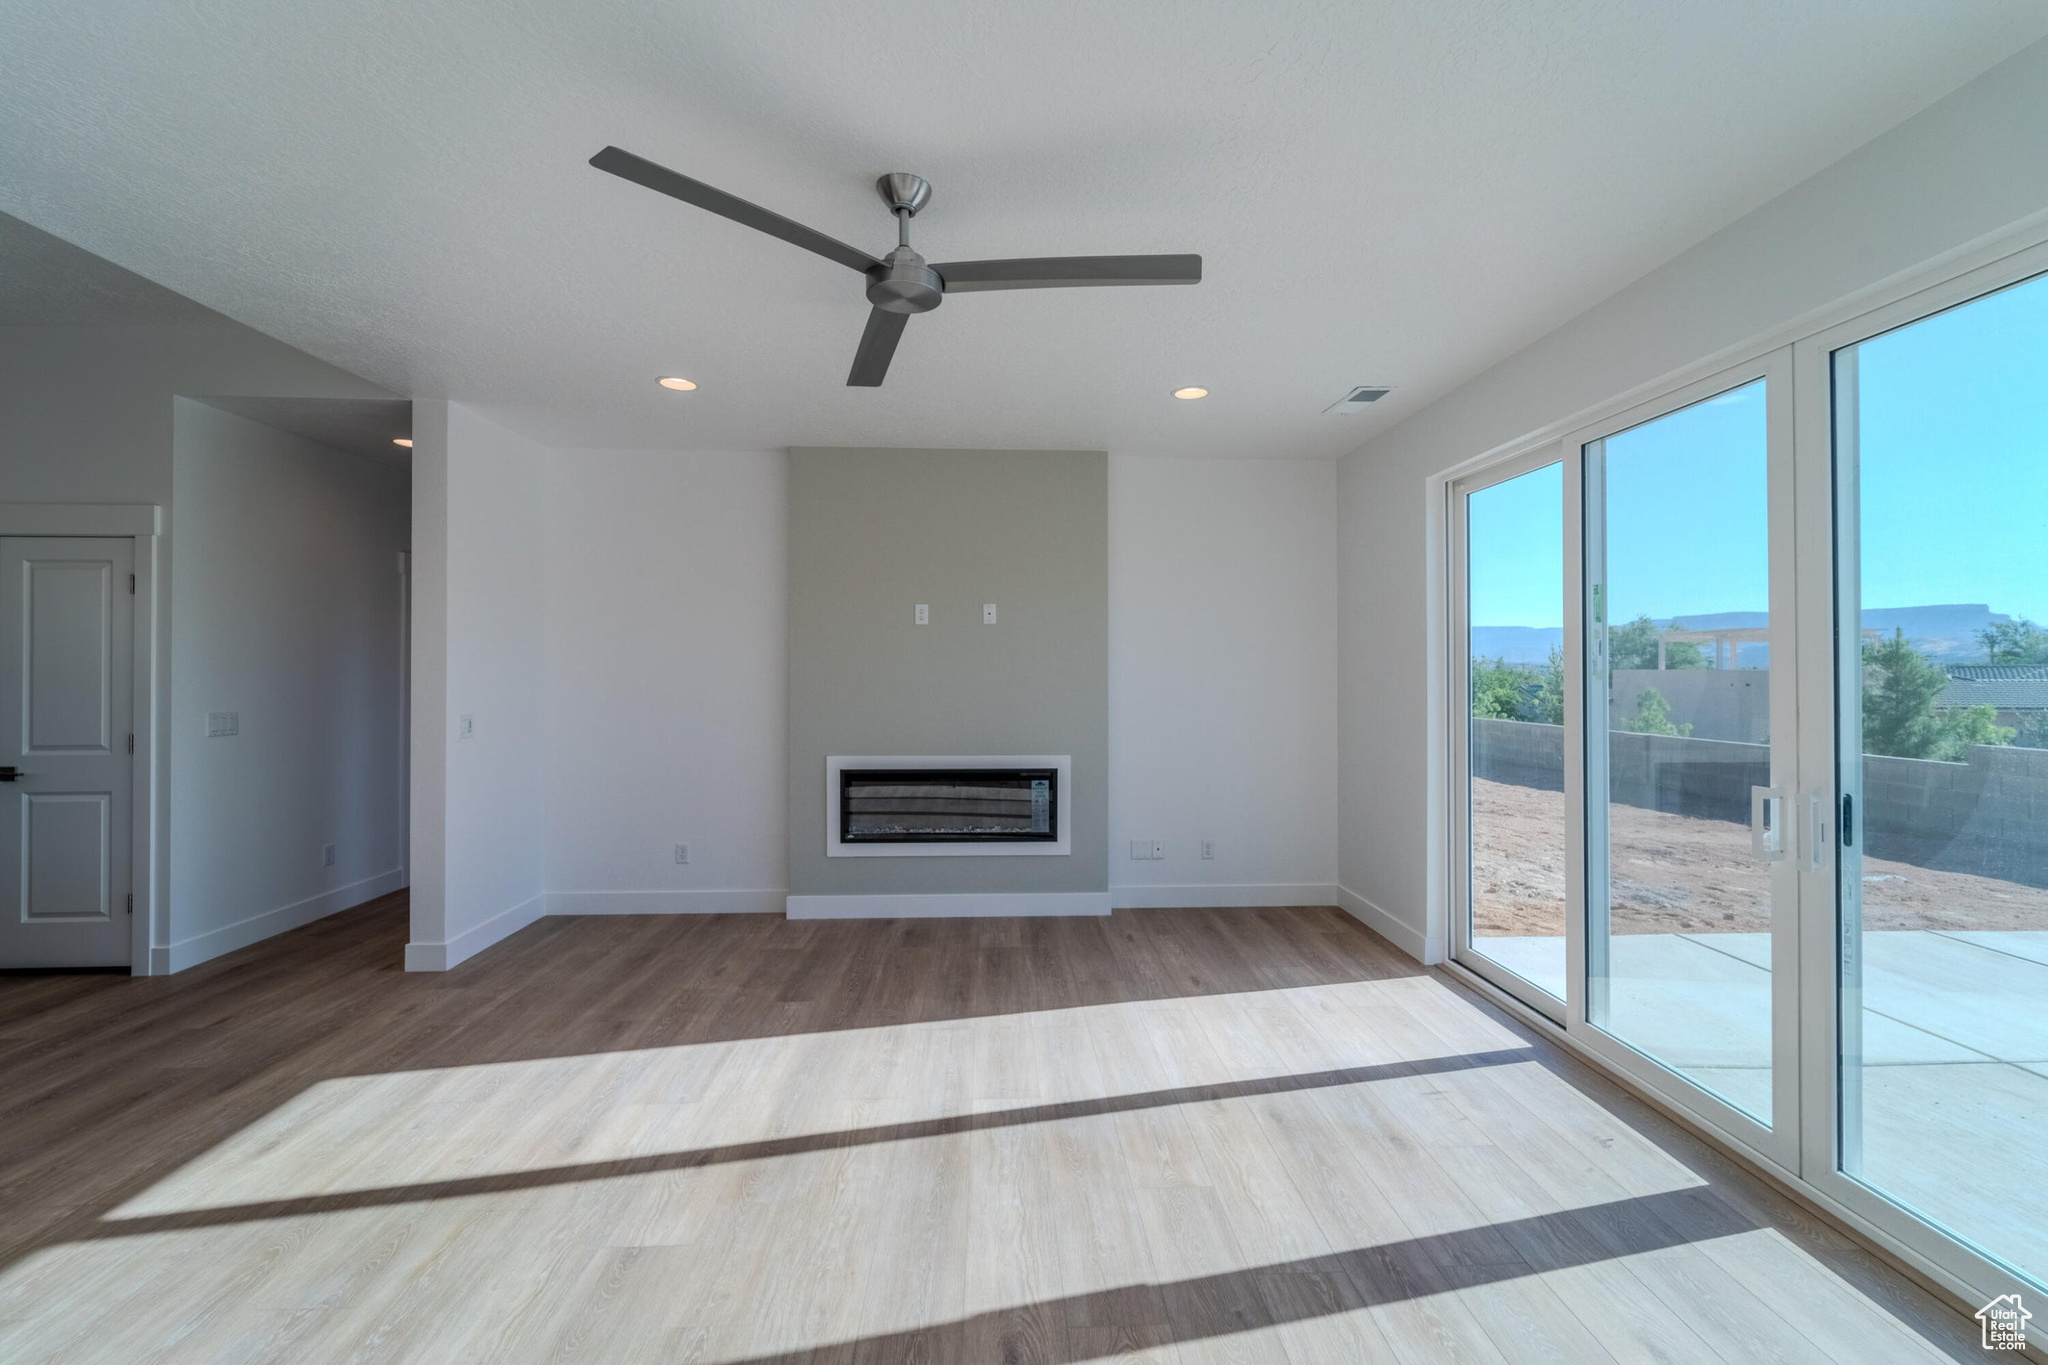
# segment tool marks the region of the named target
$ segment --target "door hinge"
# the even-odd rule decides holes
[[[131,914],[133,910],[133,893],[131,892],[126,895],[126,911]]]
[[[131,595],[135,595],[137,581],[135,573],[128,574],[128,584]]]
[[[135,737],[132,731],[127,736],[126,748],[128,754],[133,755],[135,752]]]

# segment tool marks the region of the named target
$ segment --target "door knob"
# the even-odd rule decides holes
[[[26,775],[18,771],[14,766],[0,766],[0,782],[12,782]]]

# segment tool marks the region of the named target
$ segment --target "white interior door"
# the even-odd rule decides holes
[[[0,869],[0,967],[126,966],[131,960],[132,680],[133,542],[125,538],[0,538],[0,639],[6,650],[0,673]]]

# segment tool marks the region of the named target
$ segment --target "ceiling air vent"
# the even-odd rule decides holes
[[[1329,413],[1346,414],[1360,412],[1365,406],[1377,401],[1390,392],[1389,387],[1379,386],[1362,386],[1352,390],[1343,398],[1325,410]]]

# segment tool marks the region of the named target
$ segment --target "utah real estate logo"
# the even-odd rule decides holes
[[[2018,1292],[2001,1296],[1987,1304],[1974,1315],[1982,1324],[1982,1345],[1985,1350],[2024,1350],[2026,1346],[2026,1325],[2032,1314],[2025,1309]]]

